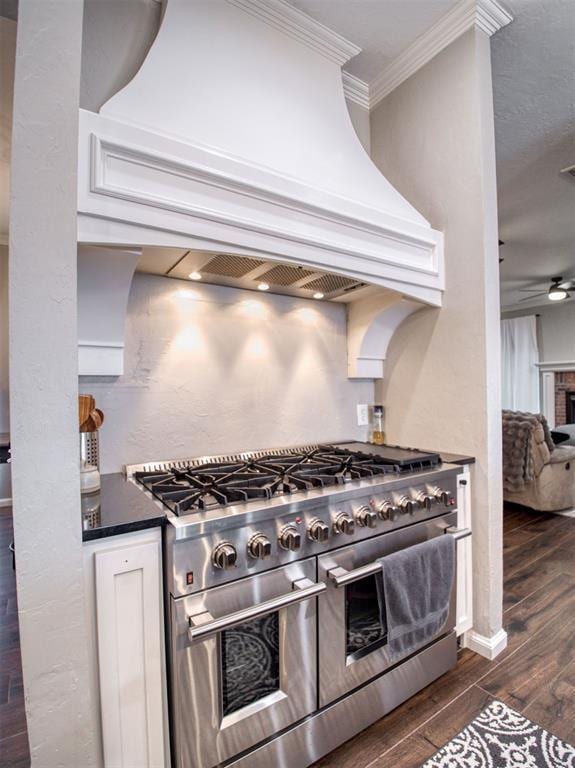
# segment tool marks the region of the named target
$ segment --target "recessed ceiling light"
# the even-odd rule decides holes
[[[257,287],[259,291],[265,291],[269,290],[269,284],[264,282],[260,282]]]
[[[202,277],[201,273],[197,271],[194,271],[189,274],[189,279],[196,281],[198,281],[202,279]]]
[[[321,292],[317,292],[313,294],[313,298],[319,300],[324,298],[324,294]]]

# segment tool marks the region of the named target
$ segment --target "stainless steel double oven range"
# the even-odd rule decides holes
[[[455,616],[455,586],[451,594],[449,618],[439,634],[410,657],[398,657],[391,654],[382,613],[381,557],[443,535],[464,536],[470,532],[457,530],[457,466],[442,465],[437,455],[406,449],[347,443],[149,464],[127,468],[130,477],[170,510],[165,540],[165,564],[173,763],[178,768],[270,768],[304,768],[401,703],[454,665],[456,659]]]

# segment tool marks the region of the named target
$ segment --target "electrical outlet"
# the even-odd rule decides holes
[[[369,422],[368,404],[357,404],[357,426],[368,426]]]

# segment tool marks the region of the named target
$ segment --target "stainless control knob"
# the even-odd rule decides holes
[[[212,563],[215,568],[222,569],[228,569],[235,566],[237,558],[237,552],[234,546],[228,542],[222,542],[216,546],[212,553]]]
[[[339,534],[345,534],[350,535],[354,533],[355,525],[354,518],[344,513],[339,513],[336,517],[334,521],[334,531]]]
[[[427,510],[431,510],[432,504],[436,502],[436,500],[434,496],[427,494],[422,491],[415,492],[414,498],[419,507]]]
[[[447,506],[452,506],[455,502],[453,495],[449,492],[442,489],[438,487],[432,489],[431,493],[438,502],[443,504]]]
[[[388,500],[384,500],[376,506],[377,511],[380,518],[384,520],[388,519],[393,521],[397,519],[400,511],[398,507]]]
[[[377,513],[368,506],[364,505],[357,510],[355,516],[358,524],[363,527],[367,527],[372,528],[376,527],[377,521]]]
[[[325,523],[318,519],[314,519],[310,524],[308,528],[308,537],[313,541],[322,543],[327,541],[329,537],[329,526]]]
[[[257,533],[251,537],[248,543],[248,553],[251,558],[264,560],[271,555],[271,543],[267,536],[261,533]]]
[[[400,510],[403,514],[413,514],[415,511],[415,503],[413,500],[409,499],[405,496],[402,496],[399,501],[398,505]]]
[[[282,549],[290,551],[296,551],[300,549],[301,545],[301,536],[295,525],[287,525],[282,528],[279,534],[278,543]]]

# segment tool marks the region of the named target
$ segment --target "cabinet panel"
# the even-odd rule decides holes
[[[161,574],[159,545],[153,541],[95,553],[98,652],[104,762],[106,768],[164,768],[164,730],[162,678],[163,631],[161,607]]]
[[[456,632],[458,636],[471,629],[473,622],[472,589],[472,537],[468,537],[458,541],[457,546],[458,567],[457,576],[457,605]],[[471,474],[467,467],[458,478],[457,502],[458,506],[458,528],[471,528]]]

